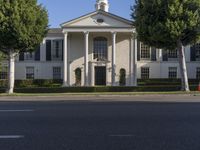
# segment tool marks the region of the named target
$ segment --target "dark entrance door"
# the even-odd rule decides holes
[[[96,67],[95,68],[95,85],[106,85],[106,67],[98,66]]]

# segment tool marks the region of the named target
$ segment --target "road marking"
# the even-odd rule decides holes
[[[129,134],[117,134],[115,135],[110,135],[108,136],[115,137],[133,137],[135,135]]]
[[[20,110],[16,110],[12,109],[14,110],[0,110],[0,112],[33,112],[35,110],[29,109]]]
[[[15,139],[24,138],[24,136],[22,135],[0,135],[0,139]]]

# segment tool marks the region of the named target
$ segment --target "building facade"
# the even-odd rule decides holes
[[[107,0],[97,0],[95,5],[96,11],[72,20],[61,24],[61,28],[50,29],[40,46],[34,53],[21,53],[16,59],[16,63],[15,78],[19,80],[30,79],[63,79],[63,86],[94,86],[98,85],[115,86],[119,85],[128,86],[137,86],[137,79],[155,79],[180,78],[180,73],[178,59],[178,54],[176,50],[164,50],[152,48],[143,44],[137,40],[135,30],[133,26],[133,22],[113,14],[109,12],[109,4]],[[200,79],[200,44],[185,46],[187,68],[189,79]],[[0,79],[6,78],[6,67],[0,71]]]

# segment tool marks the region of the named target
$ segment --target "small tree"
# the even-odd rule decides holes
[[[133,8],[133,12],[132,16],[135,21],[135,25],[138,35],[138,39],[148,45],[163,49],[164,50],[169,49],[173,50],[177,49],[179,54],[179,60],[180,68],[182,83],[182,90],[189,91],[189,87],[187,73],[184,46],[188,45],[193,44],[199,40],[200,34],[200,0],[136,0],[136,4]]]
[[[32,51],[40,44],[47,32],[48,24],[48,15],[46,9],[40,5],[37,4],[37,0],[0,0],[0,51],[1,51],[8,56],[9,64],[9,75],[8,82],[9,80],[8,89],[8,93],[11,94],[13,93],[14,85],[15,60],[15,56],[19,54],[21,52],[27,52]]]

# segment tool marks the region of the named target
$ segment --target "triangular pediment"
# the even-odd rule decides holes
[[[133,22],[115,15],[104,11],[99,10],[78,18],[64,23],[62,24],[61,25],[62,28],[69,27],[116,27],[129,28],[133,26]]]

